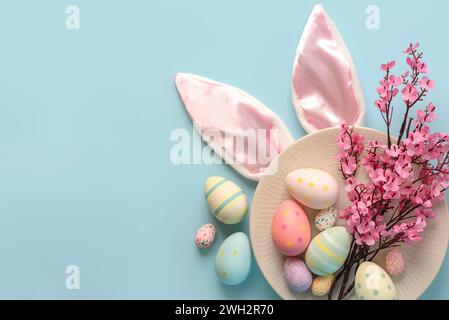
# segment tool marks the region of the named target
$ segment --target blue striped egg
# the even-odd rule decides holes
[[[328,229],[318,234],[311,242],[306,252],[306,263],[309,269],[316,275],[323,276],[335,273],[337,270],[341,268],[348,256],[351,243],[351,237],[344,227],[338,226]]]
[[[211,177],[207,179],[204,188],[204,192],[210,212],[214,216],[220,221],[230,225],[240,223],[244,218],[248,210],[248,203],[246,195],[243,192],[235,183],[223,177]]]

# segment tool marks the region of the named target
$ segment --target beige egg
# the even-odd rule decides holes
[[[338,184],[334,177],[324,171],[307,167],[306,169],[299,169],[294,171],[287,175],[286,180],[286,184],[289,192],[298,202],[310,208],[319,210],[328,208],[334,205],[337,200],[339,191]]]
[[[312,294],[319,297],[327,295],[329,293],[332,286],[335,280],[335,276],[332,274],[325,276],[319,276],[314,279],[311,288]]]

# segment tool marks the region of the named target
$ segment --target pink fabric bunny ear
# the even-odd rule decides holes
[[[321,5],[316,5],[305,27],[298,47],[293,69],[292,82],[292,96],[297,115],[304,129],[310,133],[326,128],[338,126],[343,122],[353,125],[363,125],[365,105],[363,95],[357,74],[350,54],[338,30]]]
[[[288,146],[294,141],[286,126],[278,116],[262,103],[242,90],[195,75],[185,74],[177,74],[175,80],[177,88],[187,111],[203,139],[217,154],[246,178],[257,181],[266,173],[271,162]]]

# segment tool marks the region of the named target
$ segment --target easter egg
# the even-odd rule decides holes
[[[202,249],[210,247],[213,243],[215,239],[216,234],[216,230],[214,225],[212,224],[206,224],[201,227],[197,232],[195,238],[195,243],[197,247]]]
[[[355,278],[355,290],[357,298],[361,300],[391,300],[396,299],[396,290],[394,284],[386,271],[376,264],[372,262],[364,262],[358,267]]]
[[[344,227],[337,226],[326,230],[318,234],[311,242],[306,252],[306,263],[309,269],[315,274],[321,276],[332,274],[336,272],[344,263],[349,253],[351,241],[351,237]]]
[[[332,207],[319,211],[314,220],[315,225],[318,230],[323,231],[332,227],[336,224],[337,214],[338,214],[338,210]]]
[[[204,188],[204,192],[210,212],[214,216],[220,221],[226,224],[236,224],[241,222],[244,218],[248,210],[248,204],[246,195],[243,192],[236,184],[222,177],[212,177],[206,180]]]
[[[397,249],[392,249],[387,253],[386,258],[386,270],[390,276],[398,276],[404,272],[405,267],[405,263],[404,258],[401,252]]]
[[[321,170],[309,168],[304,169],[298,169],[288,174],[286,178],[286,185],[292,197],[302,204],[310,208],[320,210],[333,206],[337,200],[338,196],[338,184],[334,177],[327,173]]]
[[[332,274],[325,276],[319,276],[317,277],[313,280],[311,288],[312,294],[319,297],[327,295],[329,293],[332,286],[335,280],[335,276]]]
[[[215,263],[215,271],[220,280],[227,285],[237,285],[245,281],[250,271],[251,265],[251,252],[249,239],[243,232],[237,232],[226,238],[220,247],[217,253]]]
[[[310,225],[306,214],[302,208],[295,202],[291,200],[288,200],[281,203],[276,210],[272,223],[272,236],[273,242],[277,249],[285,256],[296,256],[302,253],[306,250],[311,238],[311,234]]]
[[[313,278],[304,261],[297,257],[289,257],[284,261],[283,274],[288,286],[293,292],[298,293],[302,293],[306,291],[310,288]]]

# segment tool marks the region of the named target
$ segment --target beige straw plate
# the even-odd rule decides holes
[[[336,142],[340,129],[332,128],[308,135],[297,141],[279,156],[277,163],[271,164],[278,167],[275,175],[265,176],[259,183],[254,196],[250,218],[250,235],[253,251],[257,262],[263,274],[268,282],[282,299],[319,299],[308,292],[301,294],[295,294],[288,288],[283,276],[283,266],[284,258],[273,245],[271,235],[272,217],[277,207],[281,202],[290,198],[284,180],[287,174],[296,169],[303,168],[314,168],[323,170],[334,176],[340,184],[340,195],[335,207],[341,209],[348,204],[336,158],[336,155],[340,152]],[[442,201],[434,206],[438,217],[430,222],[423,236],[423,241],[412,245],[404,245],[401,249],[404,255],[406,266],[405,272],[401,276],[393,278],[398,294],[398,299],[418,299],[429,286],[437,274],[443,262],[446,253],[449,237],[449,214],[446,201]],[[374,139],[385,142],[386,138],[384,133],[369,128],[356,128],[357,132],[364,134],[368,141]],[[315,210],[305,208],[311,222],[316,214]],[[376,261],[380,266],[384,267],[383,257],[381,255]],[[312,227],[313,237],[317,232],[316,228]],[[344,225],[344,221],[338,223]]]

